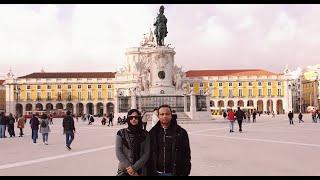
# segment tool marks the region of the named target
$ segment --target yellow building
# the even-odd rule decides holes
[[[284,75],[270,72],[265,70],[255,69],[250,69],[246,70],[199,70],[186,72],[186,77],[188,78],[189,84],[187,88],[197,94],[203,94],[208,93],[211,98],[210,105],[213,114],[219,114],[227,109],[235,109],[240,106],[242,109],[251,110],[256,109],[259,111],[264,112],[268,111],[270,112],[283,113],[291,110],[288,99],[285,95],[288,91],[288,83]]]
[[[318,108],[320,103],[319,93],[320,91],[319,81],[319,77],[317,72],[313,70],[310,70],[302,74],[302,93],[302,103],[304,111],[306,111],[310,106],[313,107]]]
[[[106,113],[114,112],[114,85],[109,80],[115,77],[115,73],[109,72],[83,73],[47,73],[44,72],[40,73],[34,73],[18,78],[13,82],[7,81],[12,84],[7,86],[7,92],[13,92],[13,97],[8,98],[15,102],[11,104],[16,104],[14,109],[20,114],[26,114],[38,111],[45,111],[58,114],[69,110],[79,115],[86,113],[98,115],[102,115]]]

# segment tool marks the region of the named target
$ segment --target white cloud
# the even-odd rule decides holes
[[[303,62],[307,65],[319,63],[320,26],[318,22],[320,15],[319,6],[313,5],[304,5],[301,10],[299,5],[292,6],[288,5],[171,5],[166,5],[165,15],[168,19],[168,36],[165,41],[176,48],[176,63],[187,69],[216,69],[263,68],[273,71],[280,71],[288,64],[292,70]],[[125,48],[138,46],[143,34],[148,32],[158,12],[159,5],[74,5],[70,18],[66,21],[61,20],[61,5],[39,5],[37,11],[25,7],[28,5],[0,5],[0,73],[5,74],[11,66],[15,74],[22,75],[38,71],[43,67],[48,71],[115,71],[124,61]]]

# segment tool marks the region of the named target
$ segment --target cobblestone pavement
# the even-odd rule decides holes
[[[320,123],[312,123],[310,115],[305,115],[305,123],[299,123],[295,117],[295,124],[290,126],[286,116],[280,115],[273,118],[270,116],[262,116],[257,118],[257,123],[244,123],[243,134],[236,131],[230,134],[227,122],[219,117],[214,123],[186,124],[180,125],[188,131],[191,145],[192,159],[192,166],[191,175],[209,176],[220,175],[226,176],[241,175],[320,175],[319,167],[320,157]],[[125,125],[112,127],[102,126],[98,118],[92,126],[79,120],[76,124],[77,133],[75,135],[75,140],[72,145],[73,151],[68,151],[65,147],[65,138],[62,133],[61,123],[61,119],[55,119],[54,123],[51,127],[52,131],[49,135],[49,145],[43,145],[40,133],[37,145],[32,144],[31,135],[29,124],[25,129],[25,136],[21,138],[20,137],[0,139],[0,175],[54,175],[81,175],[96,176],[100,175],[115,176],[118,162],[115,156],[114,144],[117,130],[126,126]],[[235,130],[238,130],[238,125],[235,123]],[[18,128],[14,131],[18,134]],[[147,127],[150,128],[150,122]]]

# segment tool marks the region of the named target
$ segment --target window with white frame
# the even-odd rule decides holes
[[[239,89],[239,97],[243,97],[243,90],[241,89]]]
[[[28,84],[26,89],[29,90],[31,89],[31,86],[29,85]]]
[[[37,101],[40,101],[41,99],[41,92],[37,92]]]
[[[113,87],[110,85],[108,85],[108,89],[111,89]]]
[[[200,87],[203,87],[203,83],[200,83]]]
[[[273,84],[270,82],[268,82],[268,86],[271,86]]]
[[[78,85],[78,89],[81,89],[83,87],[80,85]]]
[[[47,89],[50,90],[51,89],[51,85],[47,85]]]
[[[41,86],[39,85],[37,85],[37,89],[40,90],[41,88]]]
[[[282,94],[281,89],[278,89],[277,94],[279,96],[283,95]]]
[[[248,89],[248,93],[249,97],[253,97],[253,89]]]
[[[248,85],[251,86],[252,86],[252,82],[249,82]]]
[[[92,100],[92,91],[88,91],[88,100]]]
[[[92,87],[92,85],[88,85],[88,89],[91,89]]]
[[[61,85],[59,85],[58,84],[57,89],[61,89]]]
[[[281,86],[281,81],[278,81],[278,86]]]
[[[200,90],[200,95],[203,95],[204,93],[204,91],[202,90]]]
[[[240,87],[242,87],[242,82],[239,82],[238,85]]]
[[[232,87],[233,85],[233,83],[231,82],[229,82],[229,87]]]
[[[51,98],[51,92],[47,92],[47,100],[51,100],[52,96]]]
[[[102,85],[98,85],[98,89],[101,89],[102,87]]]
[[[112,91],[108,91],[108,97],[109,99],[112,98]]]
[[[27,100],[30,101],[31,99],[31,92],[27,92]]]
[[[102,100],[102,92],[100,91],[98,91],[98,99],[101,100]]]
[[[219,89],[219,97],[223,97],[223,90],[221,89]]]
[[[58,92],[57,96],[59,101],[61,101],[62,97],[62,92]]]
[[[271,96],[271,89],[268,89],[268,94],[267,92],[268,96]]]
[[[229,89],[229,97],[233,97],[233,90],[231,89]]]
[[[68,85],[68,89],[72,89],[72,85]]]
[[[209,86],[212,87],[213,85],[212,81],[211,83],[210,81]]]
[[[258,89],[258,96],[262,96],[262,89]]]
[[[190,83],[190,87],[193,87],[193,83]]]
[[[258,83],[258,86],[262,86],[262,82],[260,80]]]
[[[73,92],[69,91],[67,93],[67,98],[69,101],[72,100],[72,93]]]
[[[78,100],[82,100],[82,92],[80,91],[78,91]]]
[[[223,83],[221,82],[219,82],[219,87],[222,87],[223,85]]]

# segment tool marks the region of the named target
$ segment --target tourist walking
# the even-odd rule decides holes
[[[136,176],[147,175],[147,169],[146,164],[149,158],[150,152],[150,138],[147,131],[143,129],[142,118],[140,112],[136,109],[132,109],[128,112],[127,121],[128,127],[118,131],[116,137],[116,156],[119,161],[117,176]]]
[[[172,111],[170,106],[166,105],[163,105],[158,108],[159,114],[159,122],[149,131],[150,137],[150,158],[148,162],[148,176],[189,176],[191,169],[191,157],[189,139],[187,131],[180,126],[174,121],[172,121]]]
[[[253,122],[254,124],[256,122],[256,118],[257,112],[254,110],[252,114]]]
[[[39,126],[40,122],[38,118],[35,114],[33,114],[31,120],[30,118],[30,122],[29,122],[31,126],[32,134],[33,145],[34,144],[36,144],[36,140],[38,139],[38,134]]]
[[[312,117],[313,123],[317,123],[317,115],[315,111],[312,111]]]
[[[288,116],[290,125],[294,125],[293,120],[294,114],[290,111],[289,110]]]
[[[247,119],[246,118],[245,114],[240,108],[239,106],[238,109],[236,113],[235,114],[236,118],[238,122],[239,127],[239,131],[241,134],[242,130],[242,123],[243,119]]]
[[[108,126],[111,126],[109,125],[113,126],[113,122],[114,116],[112,112],[109,114],[109,119]]]
[[[50,125],[50,121],[47,115],[48,114],[43,114],[40,121],[40,133],[42,133],[43,140],[43,144],[48,145],[48,140],[49,132],[51,131],[50,128],[49,123]]]
[[[299,124],[301,122],[305,122],[302,120],[303,116],[301,112],[300,112],[298,116],[299,120]]]
[[[66,138],[66,148],[69,150],[71,150],[71,143],[73,142],[74,138],[74,134],[76,131],[74,124],[74,120],[72,116],[71,117],[71,112],[69,111],[67,111],[67,115],[63,120],[63,133],[65,134]]]
[[[6,123],[6,118],[4,112],[1,112],[0,117],[0,138],[5,138],[5,133],[7,122]]]
[[[234,127],[235,117],[235,113],[231,110],[229,110],[228,115],[229,124],[230,128],[230,133],[234,132]]]
[[[14,127],[15,119],[12,114],[11,112],[8,117],[8,122],[7,126],[8,128],[8,132],[10,136],[11,137],[15,137],[15,132]]]
[[[23,137],[24,133],[23,134],[23,130],[25,126],[26,121],[24,116],[22,115],[21,115],[18,120],[17,124],[17,128],[19,128],[20,132],[19,137]]]
[[[275,113],[276,112],[272,111],[272,117],[275,118]]]

